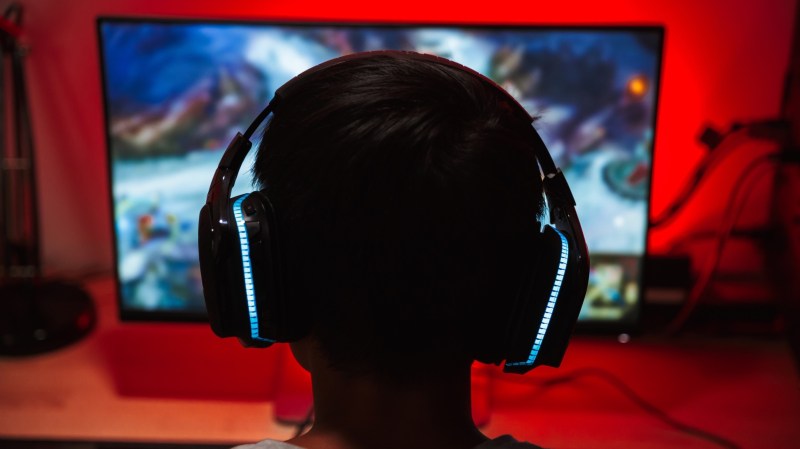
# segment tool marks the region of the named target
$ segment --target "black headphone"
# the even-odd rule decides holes
[[[280,110],[280,103],[291,101],[292,92],[308,83],[310,75],[349,61],[384,55],[406,58],[410,62],[438,64],[466,72],[494,86],[529,123],[532,117],[513,97],[491,80],[469,68],[440,57],[410,52],[376,51],[343,56],[308,69],[279,88],[270,102],[243,134],[238,133],[227,148],[213,177],[206,201],[199,216],[199,255],[205,301],[211,327],[219,337],[237,337],[245,346],[266,347],[273,343],[294,341],[304,336],[301,308],[286,299],[281,252],[281,240],[274,210],[266,193],[259,191],[231,198],[231,190],[244,159],[252,145],[249,139],[269,114]],[[542,173],[545,198],[548,206],[550,223],[542,227],[538,254],[529,277],[524,282],[508,315],[504,344],[496,349],[495,360],[505,360],[504,372],[524,373],[539,365],[559,366],[580,311],[587,287],[589,271],[588,251],[575,208],[575,202],[563,173],[556,166],[537,132],[530,125],[530,133]]]

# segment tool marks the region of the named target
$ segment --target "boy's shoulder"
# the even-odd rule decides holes
[[[231,449],[303,449],[299,447],[288,443],[279,441],[267,439],[253,444],[246,444],[237,446]]]
[[[487,441],[473,449],[541,449],[540,447],[526,442],[520,442],[509,435],[504,435],[497,438]],[[264,440],[257,443],[237,446],[232,449],[303,449],[299,447],[288,443],[272,440]]]
[[[527,442],[520,442],[510,435],[504,435],[488,441],[473,449],[542,449],[541,447]]]

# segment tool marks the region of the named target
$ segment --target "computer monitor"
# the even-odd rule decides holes
[[[228,142],[236,132],[245,129],[280,85],[309,67],[347,53],[384,49],[410,50],[444,56],[483,73],[508,90],[538,119],[536,126],[572,188],[591,254],[591,271],[587,296],[580,318],[581,323],[623,329],[636,322],[642,295],[642,263],[645,254],[663,28],[649,27],[493,26],[409,24],[377,25],[325,23],[191,21],[117,18],[101,18],[98,22],[100,45],[119,302],[122,320],[205,320],[197,245],[197,219],[213,173]],[[243,168],[233,192],[234,196],[252,190],[251,174]]]

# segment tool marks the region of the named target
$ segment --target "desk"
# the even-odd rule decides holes
[[[639,394],[677,420],[726,437],[745,448],[797,448],[800,443],[800,381],[787,344],[778,340],[687,338],[669,340],[639,337],[624,345],[614,339],[579,337],[573,342],[561,369],[540,368],[523,377],[490,377],[481,380],[490,383],[492,416],[484,431],[492,436],[508,433],[550,448],[714,448],[712,444],[676,431],[640,409],[617,390],[599,378],[587,377],[545,388],[536,383],[585,367],[598,367],[617,375]],[[20,359],[0,359],[0,438],[9,439],[216,444],[233,444],[269,438],[287,439],[295,428],[275,422],[272,402],[216,399],[181,399],[120,395],[102,354],[109,336],[128,325],[117,322],[112,281],[103,280],[91,283],[88,288],[98,304],[99,324],[89,338],[55,353]],[[531,384],[519,384],[520,379],[531,380]]]
[[[127,332],[126,327],[142,328],[135,324],[130,326],[118,322],[113,280],[104,279],[87,284],[98,308],[98,326],[88,338],[64,349],[52,353],[24,358],[0,358],[0,438],[94,441],[213,443],[226,444],[257,441],[266,437],[289,438],[295,428],[275,423],[271,402],[147,397],[120,395],[108,366],[106,343],[120,332]]]
[[[636,339],[625,345],[608,341],[579,338],[571,348],[561,368],[537,373],[544,378],[588,367],[599,367],[614,374],[642,397],[674,419],[726,438],[747,449],[800,448],[800,380],[788,346],[783,341],[762,341],[743,339],[682,338],[678,340]],[[597,377],[585,377],[546,389],[527,386],[494,388],[496,402],[487,433],[507,432],[552,448],[713,448],[718,446],[677,431],[644,411],[609,383]]]

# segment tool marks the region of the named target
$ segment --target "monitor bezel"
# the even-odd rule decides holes
[[[306,20],[261,18],[257,19],[225,19],[196,17],[185,18],[134,16],[97,16],[96,21],[98,58],[102,90],[103,127],[106,161],[107,200],[109,205],[109,223],[112,235],[113,269],[116,300],[120,321],[143,322],[170,322],[207,323],[207,314],[188,311],[145,310],[125,308],[120,287],[118,241],[113,186],[111,135],[109,131],[109,109],[102,26],[106,23],[197,25],[264,26],[275,26],[305,28],[323,27],[362,28],[437,28],[494,30],[560,30],[582,32],[649,32],[658,34],[659,44],[655,67],[654,99],[652,119],[652,142],[650,150],[649,185],[645,208],[646,224],[644,250],[638,261],[639,275],[637,304],[631,309],[631,319],[621,320],[584,319],[577,322],[576,330],[597,333],[638,332],[645,298],[645,261],[650,252],[650,212],[652,201],[653,179],[663,65],[666,28],[660,24],[558,24],[518,23],[436,22],[410,21]]]

